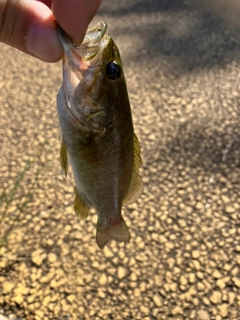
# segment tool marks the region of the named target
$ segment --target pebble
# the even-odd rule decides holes
[[[240,278],[238,277],[233,277],[232,280],[236,287],[240,288]]]
[[[13,283],[9,281],[6,281],[2,283],[2,289],[4,294],[8,294],[9,293],[13,290],[14,286],[14,283]]]
[[[56,254],[54,253],[49,253],[47,257],[49,262],[51,263],[55,263],[56,262],[58,258]]]
[[[196,281],[196,277],[195,273],[190,273],[189,276],[189,283],[192,284]]]
[[[108,281],[107,278],[106,274],[104,273],[102,273],[99,279],[99,284],[102,286],[106,285]]]
[[[208,312],[208,311],[201,309],[197,311],[197,320],[210,320],[210,316]]]
[[[230,198],[225,195],[223,195],[221,196],[222,200],[225,204],[230,202]]]
[[[143,305],[141,305],[140,308],[140,312],[142,312],[144,314],[148,314],[150,312],[148,307],[147,307]]]
[[[185,286],[189,283],[188,282],[187,278],[183,275],[181,275],[180,278],[180,285]]]
[[[156,307],[158,307],[162,306],[163,303],[162,298],[159,294],[155,294],[153,297],[153,301]]]
[[[239,274],[239,269],[240,268],[236,267],[231,271],[231,275],[234,276],[240,275]]]
[[[225,283],[224,279],[218,279],[216,282],[216,286],[220,289],[224,289],[226,287],[226,283]]]
[[[24,299],[22,295],[21,294],[17,294],[19,295],[16,295],[12,297],[12,301],[13,301],[20,305],[23,303]]]
[[[222,278],[222,275],[220,271],[216,269],[215,269],[212,274],[212,276],[216,279]]]
[[[103,250],[104,254],[106,258],[112,258],[114,255],[112,251],[110,250],[109,246],[105,246]]]
[[[230,213],[229,214],[235,213],[236,209],[232,206],[229,205],[225,207],[225,209],[226,213]]]
[[[29,293],[30,288],[25,286],[26,285],[24,285],[20,283],[19,283],[15,289],[14,290],[14,294],[17,295],[21,294],[26,295]]]
[[[218,306],[218,309],[220,314],[223,318],[227,317],[229,310],[229,305],[226,303],[223,304]]]
[[[200,291],[204,291],[205,290],[205,286],[202,282],[198,282],[197,285],[197,290]]]
[[[193,250],[192,253],[192,258],[194,259],[198,259],[200,256],[200,252],[197,250]]]
[[[217,303],[221,302],[222,295],[221,292],[217,291],[213,291],[210,297],[210,301],[214,304],[219,304]]]
[[[125,268],[121,266],[119,266],[117,272],[118,277],[120,280],[124,278],[127,274],[127,272],[126,268]]]
[[[172,309],[171,314],[174,315],[183,315],[183,308],[180,306],[176,306]]]
[[[32,262],[38,266],[40,266],[45,258],[46,258],[47,254],[41,249],[36,249],[38,250],[33,251],[31,255],[31,258]]]
[[[228,295],[228,300],[230,305],[234,303],[235,299],[236,296],[234,292],[229,292]]]
[[[71,294],[67,296],[67,298],[68,302],[72,304],[74,302],[75,298],[76,298],[74,294]]]

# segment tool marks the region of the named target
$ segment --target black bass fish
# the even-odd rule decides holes
[[[101,249],[111,240],[129,242],[130,234],[121,213],[122,206],[135,201],[142,192],[142,181],[138,171],[141,165],[140,146],[137,138],[134,132],[129,99],[119,51],[116,45],[108,33],[105,21],[99,21],[96,25],[88,30],[81,46],[74,45],[69,37],[60,28],[59,33],[64,52],[63,65],[63,81],[57,97],[57,106],[59,122],[62,135],[62,142],[60,156],[62,169],[67,177],[68,169],[68,158],[71,165],[76,183],[74,205],[74,209],[77,215],[84,220],[87,216],[91,207],[95,209],[98,216],[96,241]]]

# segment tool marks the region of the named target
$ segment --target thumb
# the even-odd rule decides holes
[[[29,0],[0,0],[0,42],[3,42],[24,52],[47,62],[54,62],[60,60],[62,57],[62,49],[59,38],[57,34],[55,20],[50,9],[44,4],[42,2]]]

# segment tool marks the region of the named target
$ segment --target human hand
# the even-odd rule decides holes
[[[73,40],[76,44],[80,44],[83,39],[89,23],[95,14],[102,1],[100,0],[13,0],[0,0],[0,41],[12,46],[26,53],[36,57],[46,62],[55,62],[61,59],[63,55],[61,44],[56,28],[56,21]]]

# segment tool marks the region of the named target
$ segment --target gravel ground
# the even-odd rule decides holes
[[[240,28],[230,28],[219,13],[200,10],[196,1],[159,1],[147,0],[114,2],[105,0],[96,19],[104,18],[110,26],[110,30],[122,53],[132,106],[135,129],[142,145],[144,192],[137,202],[122,210],[132,236],[128,245],[112,243],[101,251],[95,243],[96,214],[92,211],[87,221],[79,221],[73,212],[73,178],[71,173],[67,180],[62,175],[59,162],[60,137],[55,106],[55,98],[61,82],[61,64],[44,64],[1,44],[0,99],[0,134],[1,152],[0,173],[1,215],[0,240],[11,226],[10,236],[0,249],[0,319],[43,319],[86,320],[90,319],[189,320],[240,320],[240,130],[239,126],[240,82]]]

